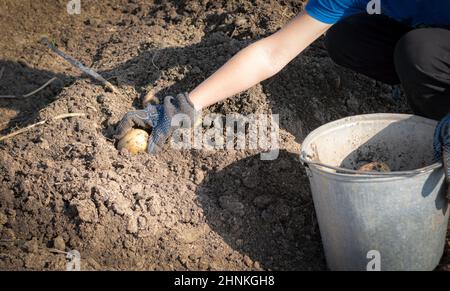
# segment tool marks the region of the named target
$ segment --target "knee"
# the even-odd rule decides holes
[[[427,29],[416,29],[405,34],[397,43],[394,54],[395,66],[398,75],[406,94],[415,113],[421,115],[432,118],[438,118],[448,111],[449,106],[448,91],[449,86],[448,75],[450,73],[446,58],[447,50],[441,45],[438,44],[443,41],[440,31],[431,31]]]
[[[397,42],[394,53],[394,62],[397,73],[402,82],[413,82],[433,72],[435,67],[434,63],[436,60],[438,47],[434,42],[427,38],[428,34],[426,29],[416,29],[407,33]]]

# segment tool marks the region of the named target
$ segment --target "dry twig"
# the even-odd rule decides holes
[[[60,50],[46,38],[43,38],[42,41],[45,44],[54,52],[64,59],[72,65],[76,67],[83,72],[100,82],[107,88],[113,92],[117,92],[117,90],[114,85],[113,85],[99,74],[92,69],[84,65],[70,56],[64,53]]]
[[[42,90],[58,78],[54,77],[48,81],[40,87],[33,91],[24,95],[0,95],[0,98],[7,99],[16,99],[27,98],[37,93]]]
[[[153,66],[159,71],[160,69],[154,62],[155,59],[157,55],[157,52],[154,52],[154,53],[151,60]]]
[[[42,125],[48,122],[48,121],[62,119],[66,118],[75,117],[85,116],[87,114],[83,113],[66,113],[68,114],[64,114],[58,115],[49,119],[46,119],[36,123],[30,125],[26,127],[13,132],[4,136],[0,137],[0,142],[13,137],[20,134],[28,131],[37,126]]]
[[[69,253],[64,251],[63,251],[53,248],[44,248],[46,249],[50,252],[52,253],[63,254],[67,255]]]

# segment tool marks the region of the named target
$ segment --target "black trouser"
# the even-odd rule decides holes
[[[415,114],[435,119],[440,119],[450,111],[450,29],[440,28],[427,28],[413,29],[387,17],[382,15],[359,14],[345,18],[333,26],[327,33],[325,42],[331,58],[338,64],[352,69],[367,76],[388,84],[393,85],[401,83],[410,104]]]

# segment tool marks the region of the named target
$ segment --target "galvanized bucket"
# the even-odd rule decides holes
[[[438,264],[443,253],[449,215],[447,199],[445,195],[444,176],[441,163],[433,163],[433,133],[437,122],[416,116],[403,114],[370,114],[345,118],[322,126],[307,136],[302,145],[300,159],[305,166],[309,177],[315,208],[328,266],[332,270],[433,270]],[[358,171],[359,165],[372,161],[385,162],[391,167],[391,172],[366,172]]]

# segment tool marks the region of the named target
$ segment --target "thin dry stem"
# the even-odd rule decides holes
[[[84,113],[66,113],[68,114],[63,114],[47,119],[41,121],[27,126],[27,127],[18,130],[4,136],[0,137],[0,142],[18,135],[28,131],[34,128],[35,127],[42,125],[52,120],[57,120],[66,118],[75,117],[86,116],[86,114]]]

